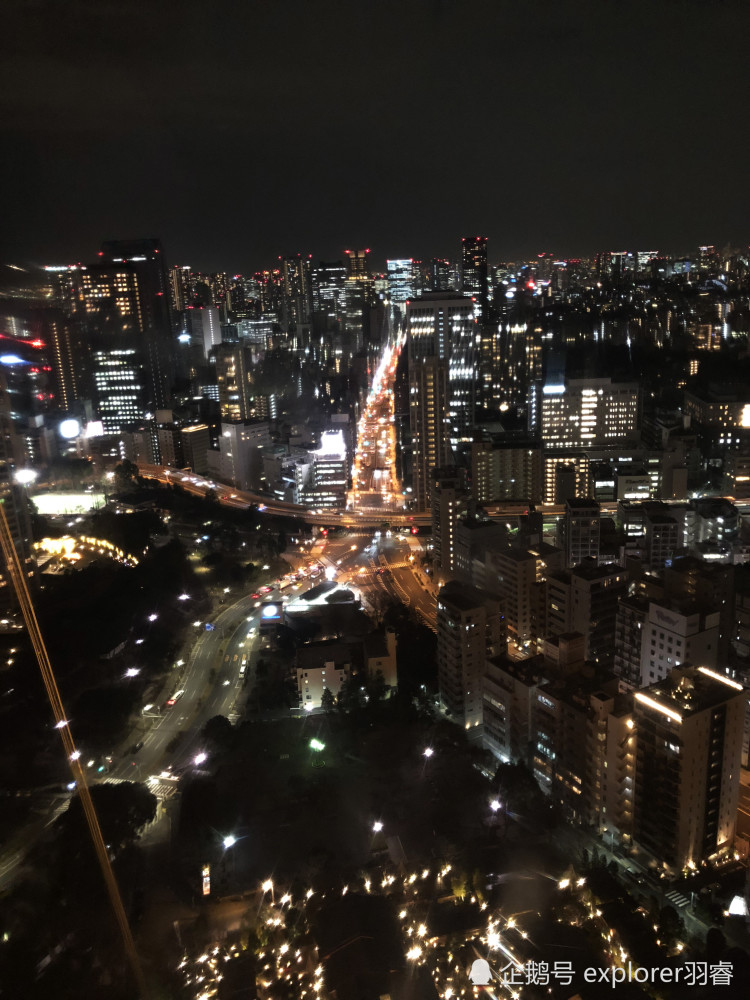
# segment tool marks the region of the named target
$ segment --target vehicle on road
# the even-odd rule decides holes
[[[171,707],[175,705],[178,700],[185,694],[184,689],[176,691],[166,702],[166,707]]]

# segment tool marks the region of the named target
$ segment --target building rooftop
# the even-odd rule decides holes
[[[676,722],[680,722],[684,718],[713,707],[740,695],[747,698],[747,690],[739,683],[717,671],[704,667],[682,667],[672,671],[666,678],[635,693],[634,697],[636,705],[651,707],[661,711]]]
[[[497,601],[485,591],[473,586],[455,580],[448,582],[438,593],[438,603],[443,602],[463,611],[468,611],[476,608],[485,606],[488,601]]]
[[[600,505],[598,501],[592,497],[575,497],[566,499],[566,506],[573,510],[593,509],[600,510]]]

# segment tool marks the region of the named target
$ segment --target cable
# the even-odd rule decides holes
[[[78,792],[115,917],[119,926],[125,950],[140,994],[144,999],[147,995],[147,990],[140,962],[101,830],[90,792],[64,709],[62,700],[39,626],[23,569],[12,539],[3,501],[0,501],[0,546],[27,628],[42,676],[45,687]]]

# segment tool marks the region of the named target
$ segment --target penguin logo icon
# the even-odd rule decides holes
[[[491,972],[489,964],[485,959],[476,959],[473,963],[470,971],[469,978],[472,984],[476,986],[481,986],[488,985],[491,981]]]

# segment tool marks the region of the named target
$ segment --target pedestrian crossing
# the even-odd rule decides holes
[[[677,890],[671,890],[665,894],[665,898],[673,905],[677,907],[688,907],[690,902],[689,899]]]

